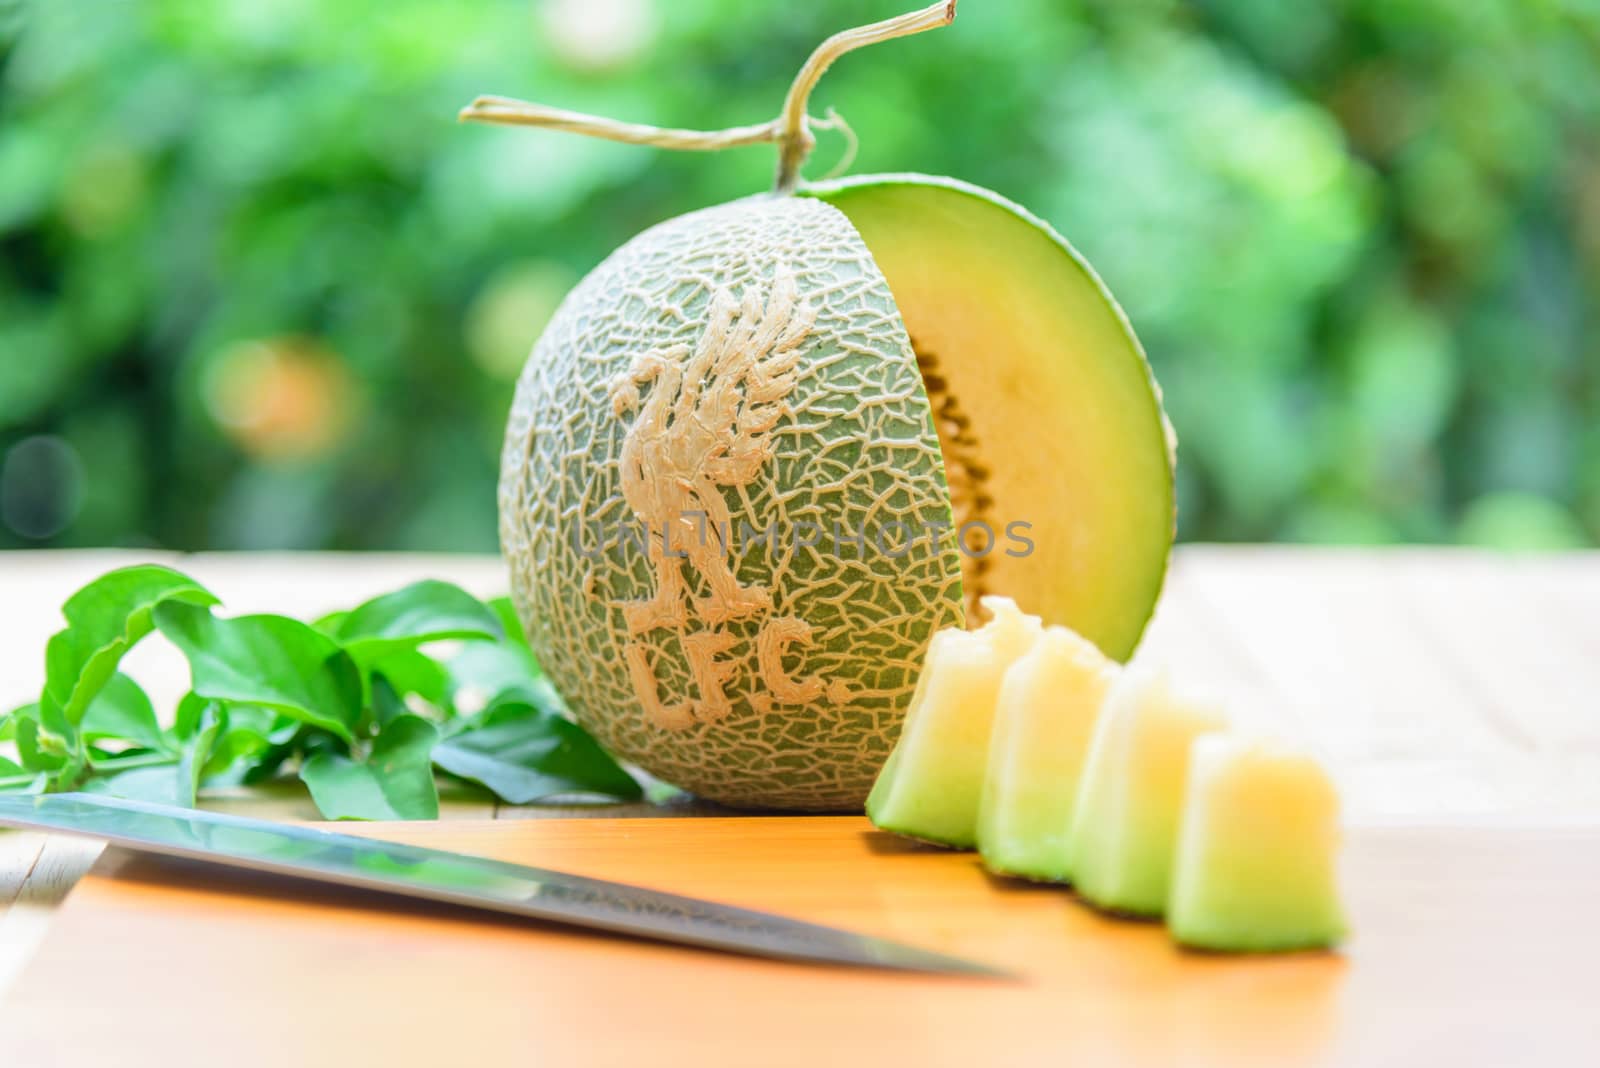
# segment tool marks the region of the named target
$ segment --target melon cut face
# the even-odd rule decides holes
[[[896,175],[749,198],[670,220],[629,241],[579,283],[552,318],[519,379],[502,455],[499,530],[520,618],[541,664],[580,722],[616,755],[673,784],[733,806],[857,811],[893,747],[933,633],[961,623],[984,593],[1021,595],[1120,659],[1131,651],[1159,593],[1173,530],[1171,444],[1149,369],[1118,308],[1084,264],[1048,227],[992,194],[945,180]],[[982,557],[959,553],[951,527],[987,522],[994,544],[975,526],[966,539]]]
[[[980,853],[989,870],[1039,881],[1065,882],[1070,880],[1069,838],[1082,770],[1100,709],[1118,668],[1087,640],[1063,627],[1047,627],[1031,649],[1008,669],[1001,685],[989,747],[989,761],[979,813],[978,840]]]
[[[1339,836],[1338,794],[1322,766],[1308,754],[1281,743],[1222,735],[1200,738],[1194,746],[1167,923],[1179,944],[1217,951],[1279,951],[1328,947],[1342,939],[1345,925],[1336,887],[1336,860]]]
[[[906,175],[850,179],[805,190],[841,210],[857,229],[887,280],[921,366],[943,452],[957,527],[977,520],[995,529],[1000,541],[986,556],[963,559],[963,578],[969,615],[978,598],[991,592],[1019,599],[1043,618],[1070,627],[1117,661],[1131,656],[1160,592],[1173,533],[1172,439],[1147,362],[1123,313],[1089,265],[1047,224],[994,193],[952,180]],[[1011,524],[1033,544],[1025,556],[1004,535]],[[981,528],[975,528],[968,544],[982,549]]]
[[[1173,691],[1164,673],[1136,667],[1124,673],[1111,689],[1094,733],[1074,817],[1070,849],[1074,887],[1082,898],[1110,912],[1158,918],[1167,907],[1192,745],[1199,736],[1226,728],[1226,718],[1214,706]]]
[[[1007,669],[1030,649],[1042,633],[1040,618],[1023,614],[1009,598],[986,597],[982,605],[994,618],[979,630],[942,629],[933,639],[899,741],[867,801],[865,810],[876,826],[889,831],[956,848],[970,848],[976,844],[978,812],[987,766],[987,755],[998,695]]]

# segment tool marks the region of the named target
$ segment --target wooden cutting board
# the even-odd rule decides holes
[[[1342,953],[1247,959],[1186,954],[1171,947],[1160,926],[1109,921],[1080,906],[1068,893],[988,878],[971,856],[915,846],[846,818],[576,820],[365,826],[366,834],[624,880],[867,931],[1019,970],[1019,982],[900,975],[777,963],[644,943],[385,899],[110,850],[75,891],[0,1014],[0,1064],[42,1068],[93,1065],[365,1066],[470,1064],[698,1066],[832,1065],[1213,1064],[1491,1065],[1600,1063],[1600,830],[1378,829],[1353,832],[1346,854],[1346,883],[1356,936]]]

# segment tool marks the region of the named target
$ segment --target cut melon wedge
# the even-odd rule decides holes
[[[962,574],[968,612],[988,592],[1022,598],[1046,619],[1066,624],[1118,661],[1131,656],[1161,588],[1173,533],[1173,444],[1150,369],[1122,311],[1086,262],[1048,224],[990,191],[956,181],[917,175],[877,175],[820,184],[801,190],[838,208],[853,224],[886,278],[916,353],[941,446],[957,528],[980,522],[994,533],[988,553],[964,557]],[[984,527],[971,527],[965,540],[970,549],[985,549]]]
[[[1008,668],[1001,686],[990,743],[988,769],[979,812],[978,843],[984,862],[992,871],[1043,881],[1070,880],[1069,837],[1081,773],[1101,706],[1117,674],[1116,666],[1090,642],[1064,627],[1048,626],[1029,652]]]
[[[1225,734],[1200,738],[1193,748],[1167,924],[1177,942],[1191,947],[1225,951],[1278,951],[1328,947],[1340,941],[1346,927],[1337,892],[1336,865],[1339,834],[1339,797],[1324,768],[1311,755],[1284,743]]]
[[[981,605],[994,618],[975,632],[950,627],[937,632],[932,640],[897,743],[865,804],[868,817],[881,829],[952,847],[969,848],[976,844],[977,816],[986,770],[988,748],[998,693],[1006,670],[1033,645],[1042,632],[1040,618],[1022,613],[1011,599],[985,596]]]
[[[1082,898],[1104,909],[1123,914],[1154,917],[1162,915],[1167,905],[1192,745],[1197,736],[1226,727],[1225,717],[1212,705],[1172,691],[1165,673],[1135,666],[1114,683],[1098,721],[1084,773],[1070,840],[1074,885]]]

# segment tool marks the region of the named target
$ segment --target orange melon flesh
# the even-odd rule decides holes
[[[957,512],[956,523],[979,517],[995,531],[998,543],[986,556],[963,567],[969,605],[986,592],[1021,598],[1045,619],[1068,625],[1114,659],[1125,660],[1134,650],[1161,588],[1173,533],[1172,439],[1148,365],[1122,311],[1086,262],[1047,224],[993,193],[953,180],[890,174],[826,183],[803,190],[840,209],[856,228],[887,280],[923,369]],[[967,543],[982,550],[983,530],[977,528]]]
[[[1115,665],[1085,639],[1063,627],[1048,627],[1030,650],[1007,670],[1000,689],[989,748],[989,763],[979,813],[978,840],[980,853],[989,870],[1036,880],[1064,882],[1070,879],[1069,837],[1081,773],[1100,708],[1117,672]]]
[[[1185,800],[1191,746],[1198,736],[1225,728],[1226,718],[1213,706],[1173,691],[1163,673],[1137,668],[1126,671],[1112,688],[1096,726],[1074,816],[1070,845],[1074,885],[1082,898],[1108,911],[1143,916],[1160,916],[1166,911],[1182,810]]]
[[[982,605],[994,618],[975,632],[952,627],[938,631],[932,640],[897,743],[865,803],[867,815],[882,829],[957,848],[970,848],[976,844],[978,810],[986,772],[988,748],[997,697],[1007,668],[1030,649],[1041,633],[1040,618],[1023,614],[1008,598],[987,597]]]
[[[1167,922],[1175,940],[1186,946],[1221,951],[1277,951],[1327,947],[1340,941],[1346,928],[1336,886],[1336,860],[1339,836],[1338,795],[1324,768],[1306,753],[1284,743],[1219,734],[1199,739],[1194,745]]]

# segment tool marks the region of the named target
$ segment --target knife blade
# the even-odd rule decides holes
[[[657,940],[774,959],[904,971],[1004,977],[1004,972],[969,961],[874,937],[781,916],[599,879],[411,845],[353,836],[310,827],[87,794],[66,793],[34,796],[0,795],[0,824],[93,837],[134,850],[186,858]]]

